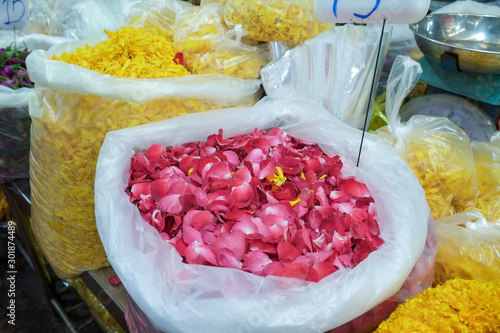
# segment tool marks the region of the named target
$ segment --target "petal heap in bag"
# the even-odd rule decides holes
[[[31,137],[30,174],[32,209],[32,224],[36,238],[44,254],[58,276],[62,278],[74,277],[84,271],[109,265],[95,225],[94,202],[94,180],[97,157],[102,141],[108,131],[166,119],[180,115],[233,106],[253,105],[260,96],[260,80],[245,80],[219,75],[182,75],[188,73],[182,65],[176,63],[171,41],[137,28],[125,27],[109,34],[112,40],[76,41],[55,46],[47,51],[35,50],[28,56],[27,61],[30,77],[36,84],[37,99],[30,104],[30,115],[32,120]],[[61,57],[75,63],[55,60]]]
[[[261,42],[279,42],[283,43],[289,47],[293,47],[299,45],[334,26],[333,24],[321,22],[314,16],[313,0],[259,0],[253,1],[231,0],[224,1],[224,16],[226,23],[229,27],[233,27],[239,24],[248,32],[248,38]]]
[[[495,281],[500,282],[500,224],[487,221],[479,211],[475,210],[471,210],[460,213],[436,221],[436,227],[438,232],[439,242],[436,257],[435,279],[434,284],[442,284],[451,279],[457,278],[478,280],[481,281]]]
[[[318,281],[342,267],[353,268],[382,244],[373,200],[367,187],[352,176],[345,176],[342,172],[343,163],[338,156],[330,157],[322,152],[318,145],[293,138],[278,128],[268,131],[262,130],[224,140],[221,131],[208,137],[206,142],[197,144],[193,142],[167,149],[161,144],[152,145],[145,154],[137,152],[132,159],[128,193],[146,221],[158,230],[163,238],[174,246],[187,263],[236,268],[262,276],[273,275],[296,278],[311,281]]]
[[[387,88],[387,95],[386,110],[390,125],[378,129],[375,133],[391,142],[404,160],[409,164],[425,190],[428,203],[436,220],[463,211],[474,208],[477,202],[478,188],[474,159],[470,141],[466,133],[450,120],[444,117],[434,117],[419,115],[412,116],[407,123],[401,123],[399,115],[399,108],[404,99],[414,86],[422,72],[419,64],[407,56],[398,56],[395,61],[389,77]]]
[[[97,227],[111,264],[133,301],[154,326],[145,330],[179,333],[241,331],[273,333],[290,332],[324,332],[348,323],[398,294],[394,302],[401,303],[421,282],[425,287],[429,263],[426,243],[430,213],[423,189],[409,167],[386,142],[370,133],[366,133],[359,168],[356,164],[362,133],[332,117],[321,105],[305,99],[274,100],[265,98],[252,107],[223,109],[181,116],[159,122],[108,132],[100,151],[97,164],[95,186],[95,208]],[[317,282],[272,275],[262,276],[238,269],[186,263],[176,248],[163,238],[156,228],[147,223],[126,192],[130,179],[131,160],[138,152],[143,153],[154,145],[163,153],[164,147],[176,147],[191,142],[204,142],[221,128],[228,139],[259,130],[268,130],[276,127],[295,138],[317,144],[325,154],[331,157],[340,156],[343,164],[342,171],[345,177],[354,176],[368,188],[377,208],[377,219],[383,244],[353,268],[342,267]],[[197,237],[196,229],[203,225],[203,216],[189,217],[192,228],[189,234]],[[274,187],[283,178],[278,171],[260,180]],[[378,324],[383,317],[363,316],[364,326]],[[172,210],[178,206],[175,195],[164,200],[167,208]],[[194,177],[196,166],[185,166],[184,170]],[[284,196],[287,207],[297,199]],[[204,196],[191,195],[188,200],[201,200]],[[282,175],[287,178],[287,168],[293,166],[287,163]],[[228,205],[224,200],[220,200],[220,209]],[[205,165],[205,177],[212,167]],[[212,180],[211,185],[222,184]],[[250,162],[248,169],[254,171]],[[300,201],[293,208],[300,207]]]
[[[472,149],[474,156],[476,171],[478,182],[478,200],[475,208],[481,212],[487,221],[500,223],[500,132],[496,132],[492,137],[490,142],[472,142]]]
[[[489,282],[459,279],[453,279],[442,285],[427,289],[422,293],[408,300],[397,308],[395,312],[374,331],[375,333],[412,332],[430,333],[437,332],[470,332],[474,333],[499,332],[500,328],[500,316],[498,315],[500,306],[500,282]]]

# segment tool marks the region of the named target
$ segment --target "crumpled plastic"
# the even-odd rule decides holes
[[[478,200],[475,209],[480,211],[488,222],[500,222],[500,132],[496,132],[492,137],[490,142],[472,142],[472,147],[475,163],[478,182]]]
[[[238,25],[230,28],[225,25],[223,7],[215,3],[202,6],[197,6],[186,9],[177,15],[174,37],[174,47],[183,53],[186,65],[189,71],[195,74],[201,74],[216,73],[244,79],[253,79],[260,78],[260,69],[270,61],[269,45],[265,44],[260,45],[245,38],[246,32]]]
[[[474,208],[477,202],[478,190],[478,183],[471,143],[466,133],[459,127],[447,118],[416,115],[412,117],[405,123],[401,122],[399,114],[400,105],[405,97],[415,85],[422,71],[420,66],[417,62],[406,56],[398,56],[394,62],[387,85],[386,100],[386,113],[390,124],[373,132],[384,138],[393,145],[396,150],[412,169],[424,188],[430,208],[435,220],[463,211]]]
[[[468,211],[449,216],[436,221],[436,228],[438,233],[439,241],[436,257],[435,274],[435,284],[442,284],[448,280],[456,278],[469,279],[484,281],[500,281],[500,223],[488,222],[482,214],[476,210],[470,210]]]
[[[35,83],[36,98],[30,101],[29,110],[32,121],[31,140],[30,171],[32,227],[36,238],[46,258],[58,276],[62,278],[71,278],[85,271],[109,265],[95,225],[93,185],[98,152],[105,135],[108,131],[165,119],[183,114],[199,112],[227,107],[253,105],[261,96],[259,80],[246,80],[213,74],[156,79],[137,79],[112,77],[78,66],[50,59],[54,55],[72,51],[90,42],[78,41],[54,46],[47,51],[35,50],[26,58],[31,80]]]
[[[379,72],[375,73],[376,69],[381,70],[383,58],[387,51],[391,33],[390,29],[384,30],[378,67],[376,62],[382,25],[369,25],[365,26],[348,24],[325,32],[287,51],[280,57],[267,64],[261,71],[262,82],[267,95],[273,97],[283,97],[292,96],[308,98],[321,104],[337,118],[358,129],[363,129],[367,111],[369,123],[374,108],[368,109],[370,94],[374,89],[372,85],[374,76],[380,76]]]
[[[332,117],[320,104],[304,99],[273,100],[265,97],[253,107],[225,109],[178,117],[163,121],[110,132],[106,136],[97,161],[95,188],[96,218],[99,234],[111,264],[130,296],[151,322],[156,329],[171,333],[204,332],[246,331],[261,332],[324,332],[349,322],[396,294],[401,288],[424,252],[430,214],[423,189],[411,170],[389,145],[373,134],[366,133],[359,167],[355,167],[362,133]],[[318,143],[327,155],[338,154],[344,163],[344,167],[366,185],[374,198],[382,238],[386,242],[353,269],[341,269],[316,283],[302,280],[275,276],[262,277],[236,269],[185,264],[173,246],[165,242],[154,228],[145,222],[125,192],[132,155],[158,142],[167,146],[202,140],[220,129],[228,137],[278,126],[290,135],[303,140]]]

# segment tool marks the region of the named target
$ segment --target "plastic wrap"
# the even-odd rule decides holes
[[[359,167],[355,167],[362,133],[333,118],[322,106],[309,100],[297,99],[275,100],[265,98],[253,107],[227,109],[182,116],[164,121],[111,132],[106,135],[97,164],[95,188],[96,218],[99,233],[111,264],[129,294],[158,330],[172,333],[245,331],[262,332],[324,332],[351,321],[398,292],[411,272],[424,250],[428,230],[427,225],[430,213],[422,188],[411,170],[383,140],[371,134],[366,134]],[[136,151],[143,151],[153,144],[161,143],[167,146],[202,140],[222,128],[225,138],[275,126],[279,127],[293,137],[317,143],[327,155],[338,154],[349,171],[368,187],[375,201],[383,245],[352,269],[341,269],[316,283],[295,279],[272,276],[263,277],[235,269],[185,264],[173,246],[163,241],[156,229],[145,222],[125,191],[128,181],[131,158]]]
[[[481,212],[487,221],[492,222],[500,222],[500,142],[494,143],[500,136],[500,132],[497,132],[492,138],[490,142],[472,142],[472,148],[474,156],[477,176],[478,180],[478,200],[475,208]]]
[[[135,79],[114,77],[63,62],[51,60],[52,55],[72,51],[86,43],[82,41],[58,45],[47,51],[36,50],[26,60],[31,79],[35,82],[37,98],[32,99],[29,107],[32,120],[31,139],[30,174],[33,230],[43,252],[59,277],[66,278],[73,277],[86,270],[95,269],[108,264],[95,224],[93,188],[97,156],[106,132],[112,130],[170,118],[183,114],[239,105],[253,105],[260,96],[260,80],[245,80],[218,75],[196,75],[159,79]]]
[[[407,56],[398,56],[395,61],[387,84],[386,101],[386,113],[390,124],[374,132],[392,143],[399,154],[410,166],[421,183],[425,191],[430,208],[436,220],[446,216],[475,207],[477,201],[478,187],[473,154],[470,141],[466,133],[450,120],[444,117],[436,117],[417,115],[413,116],[405,123],[401,123],[399,112],[402,101],[415,85],[421,73],[421,68],[419,64]]]
[[[451,279],[458,278],[471,280],[490,281],[495,281],[500,282],[500,224],[496,223],[488,222],[478,210],[470,210],[469,211],[456,214],[436,221],[436,227],[438,232],[439,242],[436,257],[436,263],[435,284],[441,284]]]
[[[269,62],[270,56],[266,45],[257,45],[241,38],[247,34],[239,25],[230,29],[226,26],[223,16],[223,7],[216,3],[212,3],[201,7],[197,6],[182,12],[176,17],[176,26],[174,38],[175,49],[183,53],[186,66],[193,74],[201,74],[216,73],[246,79],[254,79],[259,78],[261,68]]]
[[[0,85],[0,181],[4,182],[16,179],[24,178],[28,178],[29,172],[30,128],[31,121],[29,116],[28,105],[29,98],[35,94],[34,88],[23,88],[16,90],[6,87]]]
[[[235,0],[226,0],[224,4],[224,18],[228,27],[232,28],[239,24],[248,32],[248,38],[260,42],[281,42],[289,47],[293,47],[299,45],[325,31],[333,27],[332,23],[319,22],[314,13],[313,0],[257,0],[253,1]]]
[[[381,31],[381,26],[377,25],[364,26],[354,25],[344,25],[328,31],[308,41],[304,44],[287,51],[282,56],[266,65],[261,71],[263,86],[267,95],[272,97],[281,96],[294,96],[308,98],[320,103],[336,117],[354,127],[359,129],[363,128],[366,113],[376,64],[377,53]],[[383,39],[380,61],[382,61],[387,50],[391,31],[386,29]],[[373,109],[368,112],[373,113]]]

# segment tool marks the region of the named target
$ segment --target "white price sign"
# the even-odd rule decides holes
[[[385,19],[386,23],[401,24],[408,24],[415,23],[423,19],[428,12],[431,0],[314,0],[314,11],[316,16],[320,21],[336,23],[382,23]]]
[[[23,28],[26,23],[28,19],[28,12],[27,7],[24,0],[0,0],[0,30],[10,30],[19,29]]]

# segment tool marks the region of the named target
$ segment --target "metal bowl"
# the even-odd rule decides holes
[[[429,14],[420,22],[410,25],[410,29],[413,31],[417,45],[422,53],[441,63],[444,68],[481,73],[500,74],[500,16],[465,14]]]

